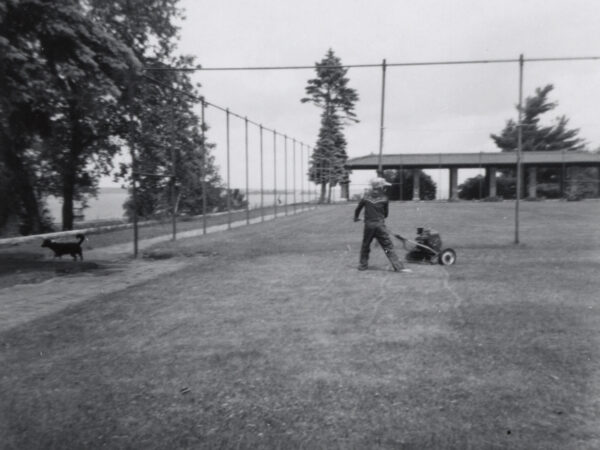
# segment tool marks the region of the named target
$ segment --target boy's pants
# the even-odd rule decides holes
[[[378,242],[383,249],[396,272],[405,268],[393,249],[393,245],[384,222],[365,222],[364,227],[363,238],[360,255],[360,267],[365,269],[368,265],[368,262],[371,244],[373,239],[377,239]]]

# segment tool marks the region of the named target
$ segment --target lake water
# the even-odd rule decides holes
[[[126,189],[115,187],[108,188],[100,188],[97,198],[90,198],[88,202],[88,207],[83,212],[86,221],[117,219],[124,219],[123,203],[127,200],[128,194]],[[62,200],[55,197],[49,197],[47,204],[48,208],[56,223],[60,223],[61,217]],[[261,203],[261,197],[260,192],[250,191],[249,196],[249,204],[251,209],[259,208]],[[275,200],[275,195],[271,192],[265,193],[263,199],[265,207],[272,206]],[[286,195],[282,192],[277,194],[277,198],[278,206],[285,205]],[[287,201],[289,205],[293,204],[294,198],[294,194],[290,191],[287,195]],[[299,190],[296,194],[296,202],[300,203],[302,199]],[[335,190],[334,200],[339,200],[339,189]],[[309,194],[305,191],[304,198],[305,202],[309,200]],[[315,193],[312,191],[310,199],[315,200]]]

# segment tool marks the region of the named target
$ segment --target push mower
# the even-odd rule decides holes
[[[456,252],[451,248],[442,249],[442,239],[437,231],[420,227],[417,230],[417,236],[414,241],[403,237],[397,233],[392,235],[402,242],[404,249],[408,251],[406,258],[407,262],[426,264],[432,264],[451,265],[456,262]]]

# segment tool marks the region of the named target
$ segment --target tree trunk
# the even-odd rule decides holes
[[[79,169],[77,161],[83,150],[83,146],[81,130],[79,123],[79,118],[80,114],[75,101],[71,101],[70,109],[71,137],[69,151],[65,165],[62,179],[63,183],[62,190],[63,199],[62,214],[62,230],[73,230],[74,213],[73,209],[74,205],[74,199],[76,187],[76,177]]]
[[[35,234],[41,232],[42,228],[42,223],[39,202],[36,195],[33,181],[26,166],[17,153],[15,143],[11,141],[7,136],[2,136],[2,158],[8,170],[12,175],[15,190],[24,209],[26,214],[24,232],[27,234]]]
[[[332,196],[332,183],[329,183],[328,188],[328,203],[331,204]]]
[[[324,180],[321,184],[321,191],[319,203],[324,203],[325,201],[326,191],[326,187],[327,185],[325,181]]]
[[[63,231],[72,230],[73,228],[74,215],[73,211],[74,201],[74,182],[72,174],[66,174],[63,178],[62,194],[63,198],[62,213],[62,227]]]

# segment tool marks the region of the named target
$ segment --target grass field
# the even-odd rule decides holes
[[[370,271],[356,271],[362,226],[352,222],[353,204],[325,207],[296,216],[198,238],[163,244],[154,250],[182,265],[178,270],[105,294],[89,292],[90,276],[76,273],[68,277],[82,293],[82,301],[61,310],[0,331],[0,445],[4,448],[232,448],[567,449],[600,449],[600,202],[523,202],[521,245],[512,245],[514,203],[392,203],[388,227],[411,237],[416,227],[429,224],[441,232],[445,244],[457,250],[458,263],[451,267],[412,265],[413,274],[392,273],[381,249],[373,245]],[[115,275],[106,274],[107,286]]]

